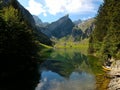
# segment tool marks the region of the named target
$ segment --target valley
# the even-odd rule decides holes
[[[120,72],[119,74],[120,52],[120,20],[120,16],[119,18],[120,12],[120,2],[111,0],[104,0],[100,6],[99,4],[99,9],[96,15],[92,15],[96,9],[91,7],[91,14],[89,11],[87,5],[92,5],[99,1],[94,2],[89,0],[89,3],[85,1],[79,0],[71,0],[74,3],[68,2],[69,0],[63,1],[59,3],[58,7],[54,4],[57,7],[53,9],[53,5],[51,7],[51,2],[57,3],[53,1],[49,2],[48,0],[44,0],[40,3],[39,1],[33,0],[24,1],[24,5],[27,1],[29,6],[24,6],[21,0],[0,0],[0,81],[2,82],[0,85],[0,90],[61,90],[115,90],[119,89],[119,79]],[[58,15],[60,17],[50,23],[49,21]],[[71,7],[72,4],[77,3],[75,2],[79,2],[75,7]],[[46,18],[48,18],[48,22],[41,21]],[[82,8],[82,5],[87,8],[84,8],[79,11],[78,8]],[[76,14],[77,11],[81,12],[81,14]],[[66,2],[69,5],[66,8]],[[40,9],[42,11],[34,11]],[[74,14],[77,16],[73,18]],[[64,4],[60,7],[61,3]],[[36,14],[34,15],[31,10]],[[38,16],[38,12],[41,14]],[[93,16],[87,16],[88,14]],[[38,7],[36,9],[33,7]],[[57,12],[52,12],[55,10]],[[78,6],[81,5],[81,7]]]
[[[89,19],[84,21],[80,20],[73,22],[69,17],[69,15],[66,15],[60,18],[60,19],[56,21],[51,23],[47,23],[47,26],[45,22],[45,25],[44,22],[43,22],[36,16],[34,16],[34,19],[36,23],[36,26],[39,27],[40,31],[50,38],[50,39],[53,43],[53,47],[56,48],[81,48],[82,50],[85,49],[84,52],[85,50],[87,54],[88,45],[89,41],[89,37],[93,30],[94,30],[95,26],[94,24],[95,20],[94,18]]]

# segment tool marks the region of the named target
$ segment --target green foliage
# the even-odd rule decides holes
[[[3,12],[2,16],[3,18],[6,22],[10,22],[15,21],[13,22],[18,22],[19,18],[18,11],[17,9],[13,8],[13,6],[8,6],[10,7],[3,8]]]
[[[1,16],[2,16],[3,19],[6,24],[3,26],[2,24],[1,27],[5,29],[2,29],[0,32],[1,32],[0,34],[1,38],[0,40],[2,41],[0,41],[2,45],[1,44],[2,48],[1,46],[2,51],[1,52],[5,54],[14,54],[19,55],[17,54],[22,55],[28,55],[28,56],[32,55],[34,51],[36,46],[34,41],[35,37],[34,39],[34,34],[32,30],[30,29],[29,28],[24,22],[25,21],[20,21],[18,13],[18,11],[11,6],[8,7],[4,8],[3,7],[3,12]]]
[[[68,49],[72,49],[70,48],[75,49],[79,49],[82,53],[87,54],[88,50],[89,43],[89,39],[85,39],[80,41],[81,42],[74,42],[72,39],[72,42],[70,38],[70,40],[66,40],[66,42],[64,39],[60,39],[60,40],[57,41],[59,42],[55,42],[54,48],[65,49],[65,48]]]
[[[120,35],[119,37],[120,33],[120,11],[119,13],[120,9],[120,2],[118,1],[108,0],[110,1],[105,0],[103,4],[103,5],[100,6],[97,17],[96,18],[96,25],[95,29],[90,38],[91,38],[89,42],[90,42],[89,47],[89,51],[92,51],[92,53],[96,53],[99,52],[104,58],[104,54],[106,58],[109,55],[114,56],[112,57],[118,58],[118,55],[117,55],[120,50]]]
[[[0,57],[1,55],[0,60],[0,79],[2,83],[1,87],[0,88],[7,90],[11,88],[12,90],[16,90],[17,87],[17,90],[24,90],[24,88],[31,90],[34,90],[34,86],[36,83],[36,81],[33,81],[37,79],[37,74],[36,64],[35,60],[36,61],[35,57],[37,56],[37,52],[38,48],[36,43],[35,41],[35,37],[33,31],[29,27],[24,21],[25,20],[20,20],[21,16],[19,16],[19,14],[18,10],[12,7],[13,6],[9,6],[3,8],[0,13]],[[36,75],[36,78],[33,77],[35,77]],[[6,86],[8,87],[5,87]]]

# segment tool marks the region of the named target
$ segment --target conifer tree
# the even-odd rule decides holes
[[[120,57],[120,53],[119,55],[120,49],[120,22],[120,2],[117,0],[104,0],[104,1],[103,5],[100,6],[96,19],[97,19],[96,21],[96,25],[95,29],[92,34],[90,38],[90,45],[89,50],[94,52],[95,53],[100,53],[104,58],[104,54],[106,58],[108,55],[112,56],[116,58]]]

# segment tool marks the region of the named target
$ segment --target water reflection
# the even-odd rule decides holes
[[[41,79],[40,82],[36,88],[36,90],[94,90],[95,86],[95,80],[94,76],[91,75],[87,73],[83,72],[72,72],[69,77],[69,78],[62,77],[62,76],[54,72],[50,71],[43,71],[41,75]]]
[[[56,50],[50,53],[48,58],[45,58],[45,61],[41,64],[40,65],[39,70],[41,74],[41,77],[40,82],[36,88],[36,90],[95,90],[96,86],[96,74],[101,73],[100,67],[101,69],[101,67],[98,62],[98,59],[97,59],[93,57],[89,57],[83,54],[78,50],[72,49],[59,49],[61,50]]]
[[[54,72],[59,73],[60,75],[68,77],[75,69],[79,69],[84,71],[84,69],[86,69],[85,71],[89,71],[89,72],[91,71],[89,67],[88,60],[88,59],[85,55],[81,54],[82,53],[78,50],[72,49],[68,50],[70,49],[60,49],[53,51],[50,55],[40,66],[40,70],[46,69],[44,70],[50,70]]]

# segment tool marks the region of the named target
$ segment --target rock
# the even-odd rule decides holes
[[[72,30],[72,36],[74,39],[74,41],[78,41],[82,40],[85,36],[85,35],[81,29],[79,29],[76,25]]]
[[[74,26],[74,24],[71,19],[70,19],[68,15],[65,16],[61,18],[55,22],[54,22],[49,25],[48,25],[47,29],[48,28],[52,35],[53,36],[59,38],[69,35],[72,33],[72,30]]]
[[[120,78],[115,78],[111,80],[109,85],[108,88],[109,86],[108,90],[120,90]]]
[[[111,67],[111,71],[109,73],[112,78],[108,86],[108,90],[120,90],[120,60],[116,60],[116,61],[112,63]]]
[[[85,34],[88,38],[90,36],[95,27],[94,21],[85,31]]]

